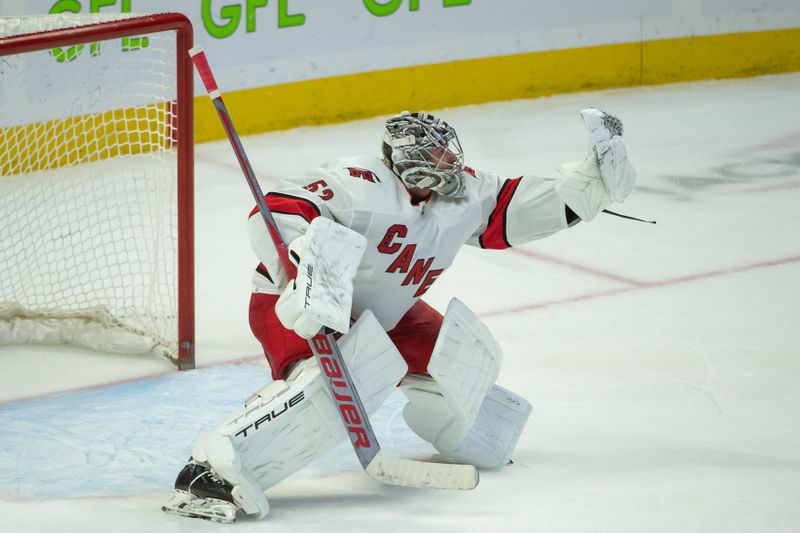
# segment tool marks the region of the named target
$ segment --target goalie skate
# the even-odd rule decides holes
[[[176,491],[171,500],[162,506],[162,510],[168,513],[191,518],[199,518],[222,523],[234,523],[237,509],[235,505],[229,502],[205,498],[198,498],[187,492],[183,491]]]
[[[180,473],[175,483],[175,495],[161,508],[165,512],[185,517],[198,518],[224,523],[234,523],[238,508],[233,495],[233,487],[219,476],[207,465],[190,460]]]

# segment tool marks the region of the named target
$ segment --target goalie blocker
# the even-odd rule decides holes
[[[531,410],[526,400],[495,384],[501,360],[499,347],[487,329],[463,303],[454,298],[448,307],[429,366],[430,375],[407,374],[407,365],[371,312],[365,312],[339,342],[343,356],[368,413],[382,404],[398,383],[409,401],[403,412],[406,422],[418,435],[432,444],[439,452],[460,462],[486,468],[502,466],[508,462]],[[195,444],[191,459],[178,476],[175,495],[162,509],[170,513],[225,522],[234,522],[238,509],[261,518],[270,511],[264,491],[321,456],[348,437],[319,367],[312,357],[296,364],[285,380],[276,380],[255,393],[242,408]]]

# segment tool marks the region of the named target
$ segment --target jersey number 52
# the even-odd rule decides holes
[[[321,199],[326,201],[331,199],[334,195],[333,191],[329,189],[327,183],[323,180],[317,180],[302,188],[318,195]]]

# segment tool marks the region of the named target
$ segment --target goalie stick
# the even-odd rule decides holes
[[[373,478],[385,483],[409,487],[468,490],[477,486],[479,479],[477,469],[471,465],[433,463],[393,457],[385,454],[381,448],[333,335],[332,329],[326,328],[308,342],[326,378],[326,382],[359,461],[366,472]],[[189,53],[206,90],[214,105],[270,235],[288,279],[296,278],[296,269],[289,259],[287,246],[267,205],[257,179],[222,99],[220,91],[202,47],[194,47]]]

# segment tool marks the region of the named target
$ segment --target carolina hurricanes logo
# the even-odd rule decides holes
[[[351,177],[356,177],[373,183],[381,181],[372,171],[365,169],[354,167],[347,167],[346,169],[349,173]]]

